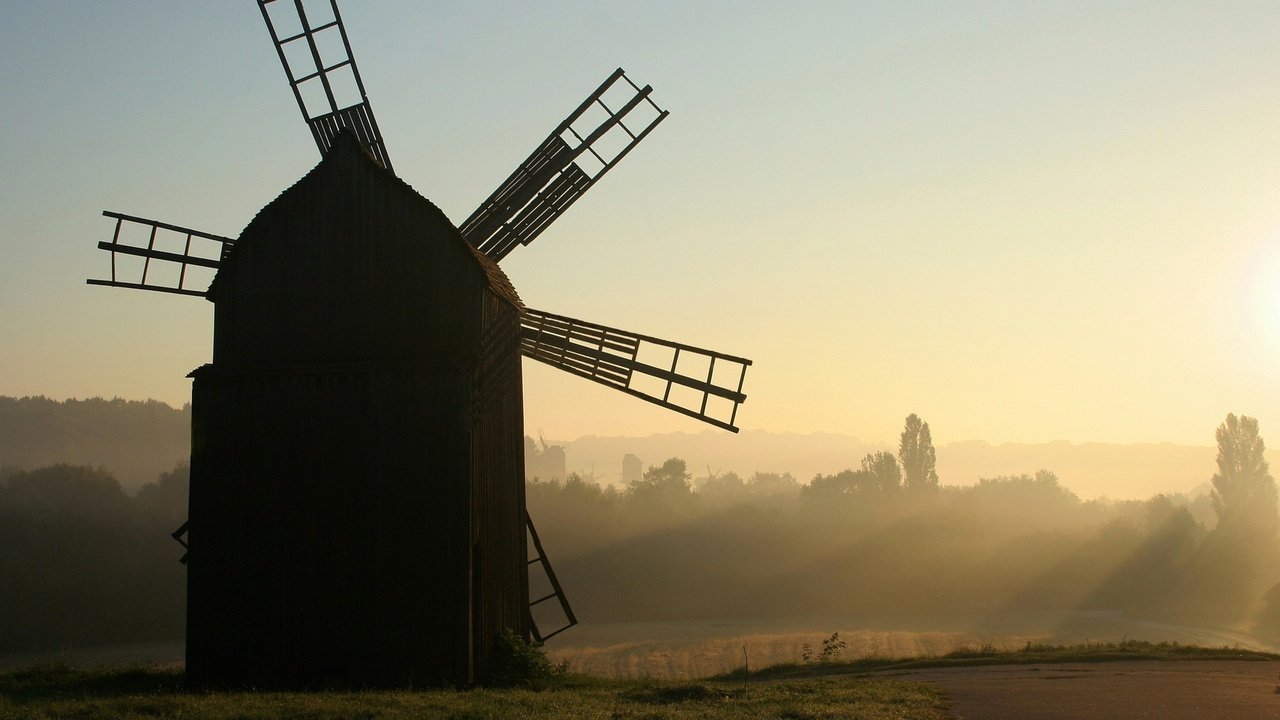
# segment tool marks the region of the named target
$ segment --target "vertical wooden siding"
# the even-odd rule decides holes
[[[528,580],[524,523],[524,452],[519,311],[490,291],[483,292],[481,351],[475,382],[472,444],[473,492],[472,512],[474,637],[478,676],[484,677],[495,639],[506,628],[527,639]]]
[[[292,368],[287,372],[219,372],[213,367],[196,376],[189,537],[188,674],[197,683],[292,687],[433,684],[466,680],[470,663],[466,628],[469,478],[467,391],[451,374],[392,369]]]
[[[238,240],[209,292],[215,304],[215,362],[193,373],[193,438],[188,571],[188,675],[196,683],[263,687],[396,686],[472,682],[502,627],[526,633],[527,578],[524,563],[523,437],[518,309],[493,289],[493,279],[440,211],[340,136],[319,166],[260,212]]]

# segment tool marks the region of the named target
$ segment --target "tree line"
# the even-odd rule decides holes
[[[842,470],[800,482],[787,472],[758,472],[744,478],[728,471],[695,477],[680,457],[647,468],[639,480],[620,488],[578,477],[526,484],[529,511],[580,619],[596,622],[822,615],[989,616],[1048,611],[1117,611],[1136,618],[1249,629],[1280,642],[1280,562],[1276,489],[1256,420],[1230,414],[1216,430],[1218,453],[1211,494],[1197,498],[1164,494],[1134,501],[1080,500],[1050,471],[986,478],[967,486],[939,484],[928,424],[913,415],[905,422],[897,454],[871,453]],[[0,471],[0,653],[183,638],[186,570],[177,562],[183,550],[169,535],[186,519],[188,472],[182,464],[131,494],[101,468],[55,465],[36,469]]]
[[[1217,430],[1218,466],[1207,497],[1159,494],[1142,501],[1080,500],[1050,471],[986,478],[970,486],[939,485],[928,425],[913,414],[905,423],[897,456],[884,452],[865,455],[856,466],[802,484],[788,474],[758,473],[744,479],[731,472],[695,477],[679,457],[648,468],[640,480],[620,489],[577,478],[528,484],[528,507],[579,617],[597,621],[854,614],[983,615],[1054,611],[1115,611],[1134,618],[1252,630],[1280,642],[1280,571],[1275,483],[1264,458],[1264,444],[1254,419],[1230,414]]]
[[[183,552],[169,535],[186,519],[188,472],[183,464],[129,495],[111,474],[100,468],[60,464],[28,471],[10,470],[0,476],[0,653],[161,640],[182,640],[185,627],[185,572],[178,560]]]
[[[177,409],[156,400],[141,401],[95,398],[59,401],[39,396],[15,398],[0,395],[0,468],[31,470],[60,463],[109,468],[115,477],[132,492],[189,456],[191,418],[189,405]]]

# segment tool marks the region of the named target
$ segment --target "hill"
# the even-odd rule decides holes
[[[189,456],[190,406],[177,409],[156,400],[91,399],[58,401],[39,396],[18,398],[0,396],[0,467],[30,469],[60,463],[106,467],[131,492]],[[1064,486],[1082,497],[1143,498],[1159,492],[1196,492],[1214,473],[1214,447],[1159,443],[1131,444],[1053,442],[1025,444],[974,440],[937,446],[937,468],[943,484],[968,485],[981,478],[1034,472],[1042,468],[1054,471]],[[696,476],[731,471],[746,477],[755,472],[789,472],[801,482],[855,466],[866,453],[897,448],[843,434],[825,432],[802,434],[747,430],[737,435],[711,430],[699,433],[664,433],[645,437],[587,436],[563,443],[568,471],[594,477],[605,483],[620,484],[622,457],[627,454],[637,455],[645,465],[658,465],[668,457],[682,457]]]

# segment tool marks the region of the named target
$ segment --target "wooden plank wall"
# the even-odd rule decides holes
[[[195,378],[188,574],[187,676],[198,684],[292,687],[402,686],[465,682],[470,674],[467,585],[470,448],[467,433],[468,388],[453,373],[369,368],[290,368],[288,372],[245,371],[219,372],[211,366]]]
[[[194,373],[192,478],[189,532],[188,675],[196,682],[292,687],[464,684],[475,680],[501,628],[527,633],[519,309],[492,290],[493,281],[443,213],[373,161],[350,134],[340,134],[320,165],[258,214],[222,264],[209,294],[215,305],[214,363]]]
[[[528,640],[528,579],[524,525],[524,446],[519,315],[517,309],[491,291],[483,293],[483,327],[480,362],[476,373],[472,444],[473,492],[472,517],[474,618],[473,625],[477,677],[484,678],[495,639],[505,628]]]

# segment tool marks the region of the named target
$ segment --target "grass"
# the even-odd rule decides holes
[[[183,690],[181,671],[140,669],[93,671],[75,670],[62,666],[46,666],[0,675],[0,718],[166,718],[236,720],[303,718],[307,720],[430,718],[470,719],[603,718],[618,720],[661,718],[795,718],[845,718],[938,720],[948,717],[945,700],[939,691],[926,684],[874,678],[824,677],[790,679],[784,682],[733,682],[713,680],[694,682],[615,681],[568,675],[550,682],[541,689],[499,689],[293,693],[271,692],[200,692]]]
[[[949,717],[945,697],[931,685],[884,678],[874,673],[915,668],[1008,664],[1142,660],[1278,660],[1280,655],[1225,647],[1212,648],[1166,643],[1127,641],[1064,646],[1030,644],[1018,651],[999,651],[989,647],[961,649],[941,656],[903,659],[867,658],[857,660],[775,665],[748,673],[737,672],[697,682],[606,680],[577,675],[558,676],[537,689],[496,689],[291,693],[279,692],[206,692],[185,690],[181,671],[153,669],[77,670],[55,664],[0,675],[0,718],[154,719],[269,720],[298,717],[306,720],[436,718],[452,720],[570,718],[606,718],[610,720],[790,718],[794,720],[840,718],[939,720]]]
[[[1027,664],[1096,662],[1150,660],[1246,660],[1271,661],[1280,660],[1280,655],[1232,647],[1212,648],[1175,643],[1127,640],[1116,643],[1092,643],[1065,645],[1028,644],[1020,650],[999,650],[989,646],[978,648],[961,648],[940,656],[909,658],[866,657],[854,660],[804,663],[786,663],[765,667],[745,674],[747,678],[757,680],[775,680],[800,677],[819,677],[837,675],[861,675],[883,671],[929,668],[1008,664]],[[744,680],[744,672],[738,670],[716,677],[722,681]]]

